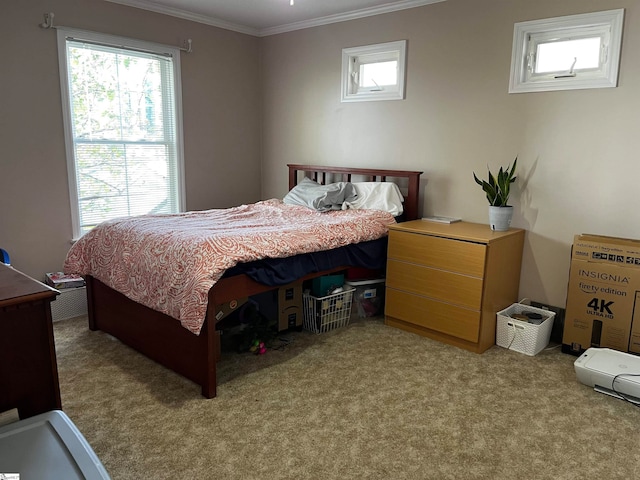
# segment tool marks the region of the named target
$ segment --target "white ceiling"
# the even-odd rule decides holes
[[[161,13],[252,35],[263,36],[286,32],[325,24],[343,21],[441,2],[447,0],[294,0],[295,4],[291,7],[290,0],[106,0],[112,2]]]

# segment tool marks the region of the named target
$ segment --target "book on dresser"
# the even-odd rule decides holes
[[[437,216],[436,215],[432,216],[422,217],[422,220],[427,221],[447,224],[454,223],[461,221],[461,218],[457,217],[443,216]]]

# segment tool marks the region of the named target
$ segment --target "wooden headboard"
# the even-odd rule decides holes
[[[407,179],[406,193],[403,205],[404,213],[403,215],[405,220],[414,220],[419,218],[419,195],[420,177],[423,172],[418,171],[355,168],[288,164],[289,172],[289,190],[296,186],[299,180],[299,172],[319,183],[323,184],[340,181],[351,181],[352,175],[365,177],[365,180],[358,181],[377,181],[381,182],[392,181],[391,179]],[[386,180],[388,176],[390,180]]]

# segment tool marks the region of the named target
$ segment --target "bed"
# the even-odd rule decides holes
[[[88,314],[90,330],[100,330],[111,335],[157,362],[201,386],[202,395],[207,398],[216,397],[216,364],[220,357],[220,332],[215,328],[219,319],[217,307],[241,298],[258,294],[279,287],[260,283],[244,272],[220,277],[206,292],[204,316],[195,334],[172,316],[133,300],[90,274],[86,274]],[[290,191],[309,179],[321,185],[355,181],[378,182],[394,182],[399,184],[403,192],[403,214],[397,221],[418,219],[420,176],[423,172],[413,171],[335,167],[288,164]],[[352,265],[341,265],[302,275],[297,281],[302,281],[343,270]]]

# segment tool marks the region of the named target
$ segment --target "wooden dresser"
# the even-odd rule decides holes
[[[57,291],[0,262],[0,413],[16,407],[22,419],[55,409],[61,409],[61,403],[50,306],[51,301],[56,299]]]
[[[525,230],[514,229],[504,232],[493,232],[488,225],[463,222],[448,224],[417,220],[390,226],[386,284],[385,317],[386,324],[480,353],[495,345],[496,313],[517,301]]]

